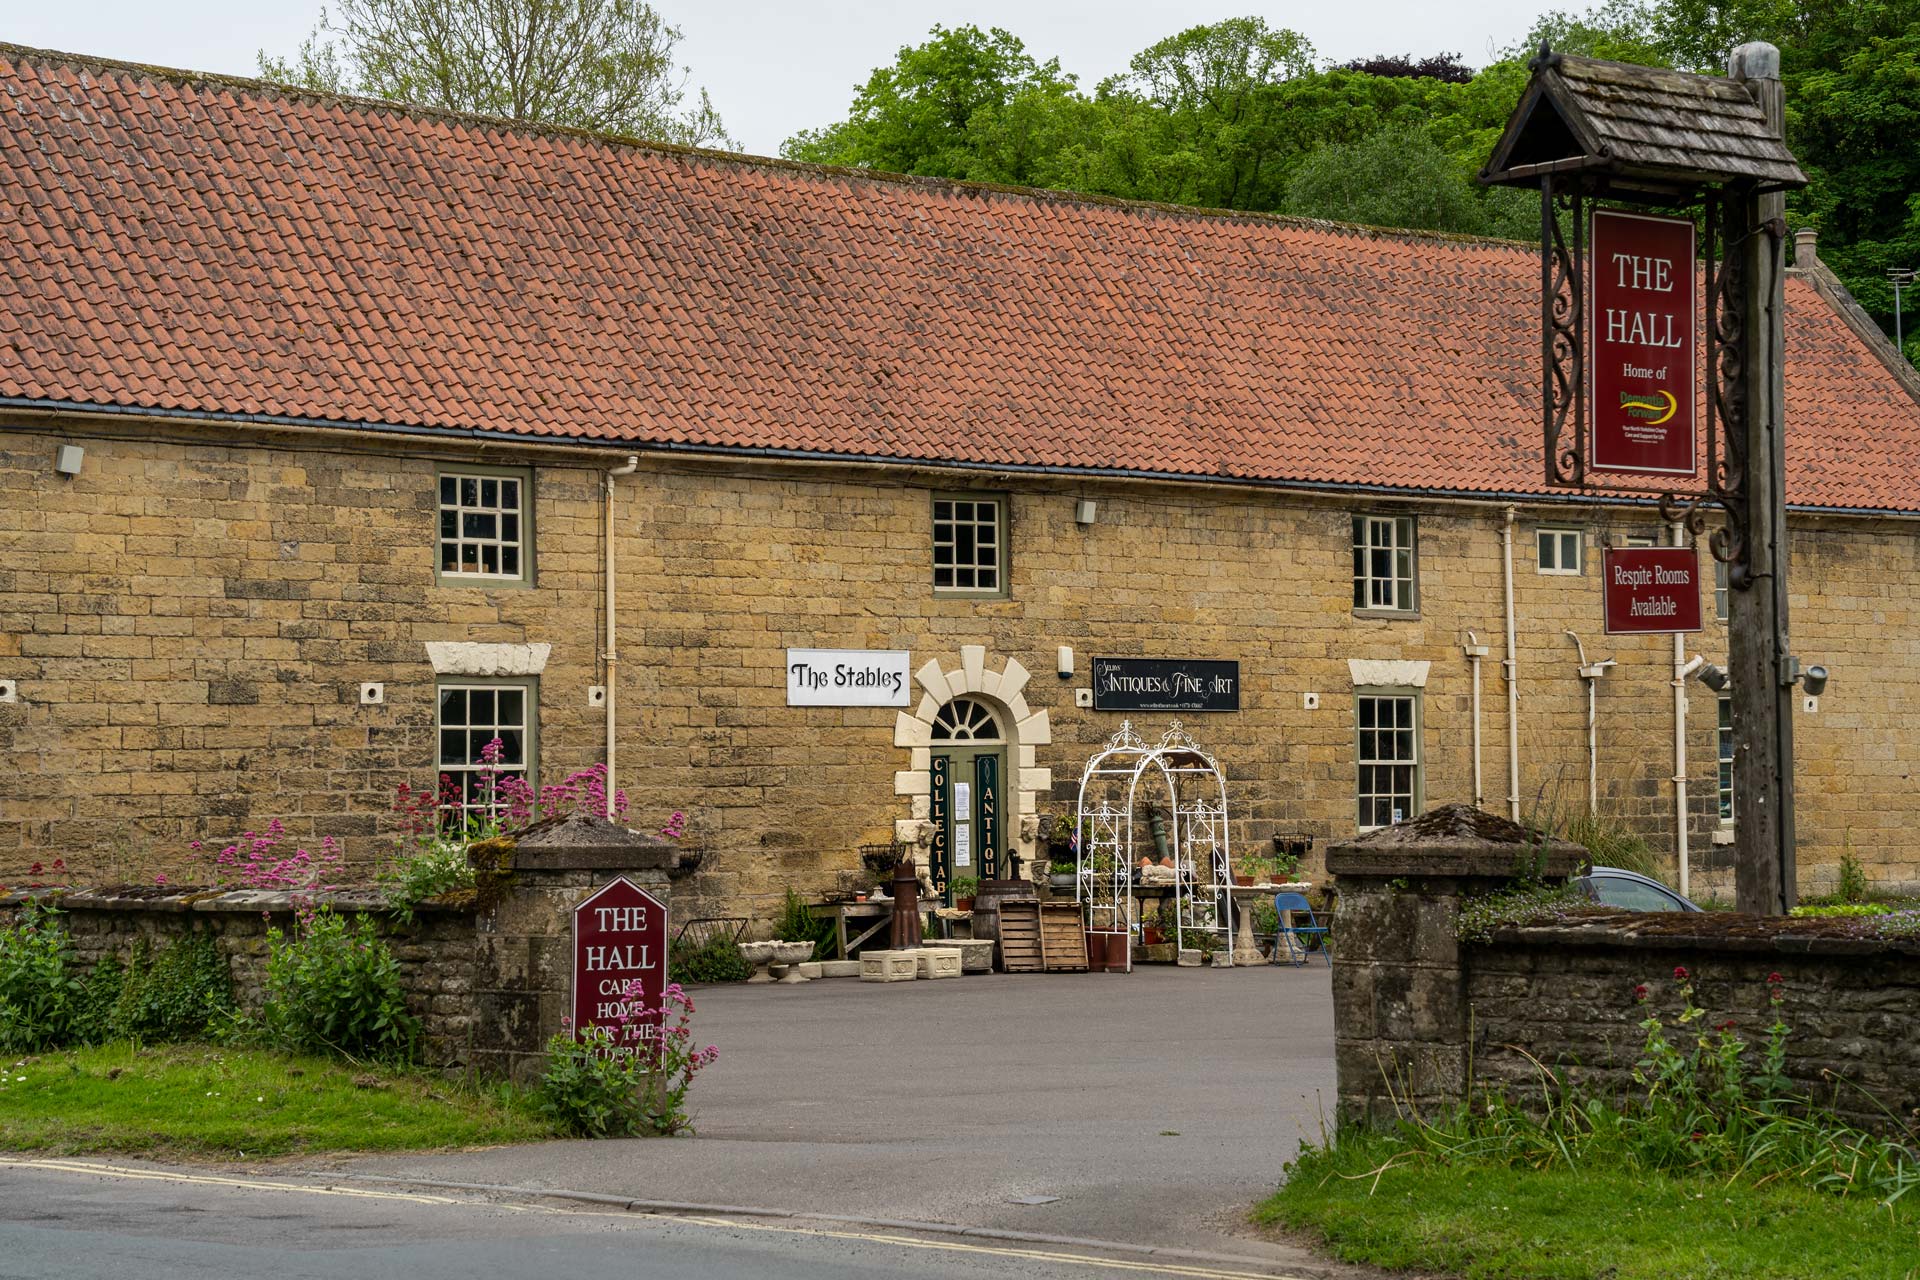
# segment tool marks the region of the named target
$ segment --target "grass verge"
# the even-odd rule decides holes
[[[1255,1220],[1315,1235],[1341,1260],[1390,1268],[1440,1272],[1481,1280],[1920,1280],[1920,1207],[1888,1209],[1865,1196],[1842,1197],[1784,1180],[1757,1186],[1707,1176],[1681,1177],[1615,1168],[1532,1169],[1478,1161],[1408,1160],[1406,1144],[1385,1136],[1347,1135],[1330,1150],[1309,1149],[1292,1168],[1286,1185],[1256,1210]]]
[[[113,1153],[210,1158],[264,1157],[296,1153],[450,1148],[536,1141],[553,1136],[525,1094],[506,1087],[476,1088],[422,1073],[350,1066],[332,1060],[251,1049],[189,1044],[142,1045],[123,1042],[47,1053],[0,1064],[0,1148],[54,1154]]]

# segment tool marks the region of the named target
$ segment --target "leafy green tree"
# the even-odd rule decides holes
[[[1016,181],[1037,163],[1036,147],[1050,134],[1049,110],[1075,93],[1073,77],[1062,74],[1056,58],[1040,64],[1027,53],[1022,42],[999,27],[986,32],[970,25],[949,29],[936,25],[928,42],[901,48],[894,66],[878,68],[856,92],[848,119],[838,124],[798,134],[781,148],[788,158],[913,174],[994,181]]]
[[[672,53],[682,34],[642,0],[339,0],[336,13],[327,14],[291,61],[258,53],[259,73],[268,80],[329,92],[346,92],[445,109],[695,145],[733,146],[703,89],[688,105],[687,75],[676,70]]]
[[[1393,228],[1413,228],[1468,234],[1504,235],[1513,238],[1537,237],[1537,205],[1525,200],[1490,202],[1470,187],[1457,162],[1423,133],[1400,128],[1377,131],[1356,142],[1319,147],[1296,167],[1287,189],[1285,212],[1293,215]]]

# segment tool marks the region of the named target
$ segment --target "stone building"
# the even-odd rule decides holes
[[[1263,853],[1274,836],[1325,842],[1444,800],[1562,818],[1596,803],[1674,859],[1684,835],[1697,894],[1724,882],[1728,808],[1717,697],[1676,673],[1676,658],[1727,652],[1713,597],[1698,636],[1603,637],[1597,562],[1604,546],[1673,537],[1651,504],[1547,491],[1538,458],[1536,260],[1532,247],[846,172],[699,153],[0,46],[0,743],[11,781],[0,801],[0,882],[59,858],[90,873],[189,876],[187,842],[282,820],[297,837],[337,836],[363,868],[389,844],[395,786],[470,775],[485,740],[544,782],[604,760],[648,826],[681,809],[707,854],[681,911],[766,910],[788,885],[813,893],[944,801],[979,862],[1032,853],[1041,818],[1067,810],[1082,763],[1128,717],[1151,736],[1176,716],[1226,765],[1238,849]],[[1848,850],[1882,883],[1920,884],[1910,755],[1920,737],[1920,388],[1804,240],[1788,290],[1795,649],[1835,675],[1798,727],[1803,889],[1823,890]],[[1084,694],[1106,658],[1236,663],[1224,710],[1118,712]],[[870,652],[836,659],[877,682],[789,692],[798,649]],[[1582,667],[1605,659],[1590,735]]]

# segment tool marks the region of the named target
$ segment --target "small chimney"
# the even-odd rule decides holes
[[[1794,265],[1799,268],[1807,268],[1819,265],[1819,259],[1816,247],[1817,229],[1804,227],[1794,231]]]

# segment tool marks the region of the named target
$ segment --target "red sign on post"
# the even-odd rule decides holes
[[[614,1036],[614,1052],[632,1054],[655,1043],[664,1025],[663,999],[666,984],[667,912],[663,904],[622,876],[594,893],[574,908],[573,1019],[576,1036],[592,1026],[606,1026]]]
[[[1591,340],[1591,470],[1694,477],[1697,473],[1695,327],[1695,227],[1690,220],[1598,209],[1592,213],[1589,271],[1592,281]]]
[[[1630,634],[1696,632],[1702,629],[1702,601],[1697,548],[1690,547],[1609,548],[1603,557],[1605,630],[1608,634]]]

